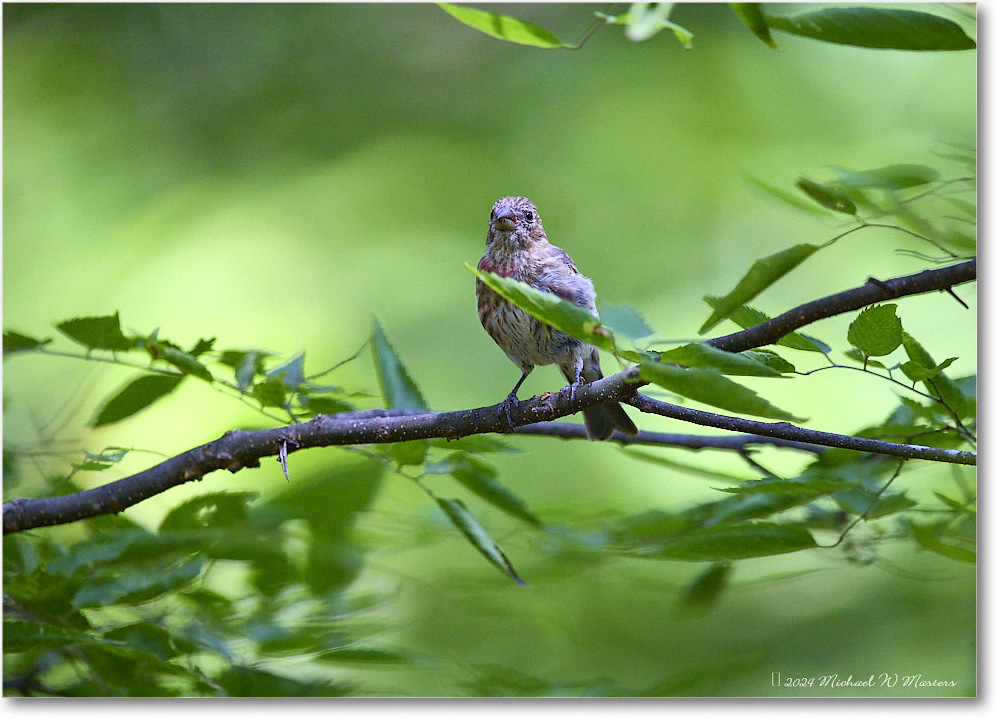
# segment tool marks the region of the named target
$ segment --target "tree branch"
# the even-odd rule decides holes
[[[167,490],[220,469],[235,471],[260,465],[260,458],[318,446],[372,444],[435,438],[455,439],[478,433],[511,431],[499,405],[444,413],[375,410],[316,417],[307,422],[262,431],[229,431],[217,440],[190,450],[142,472],[104,486],[64,496],[38,499],[15,499],[3,505],[3,534],[64,523],[120,511]],[[638,368],[632,368],[576,389],[573,399],[567,389],[519,402],[510,413],[518,433],[575,437],[580,433],[568,424],[536,425],[576,413],[589,406],[614,400],[631,404],[640,410],[699,424],[774,439],[769,443],[811,450],[822,445],[890,455],[972,465],[976,463],[976,453],[878,441],[799,428],[787,423],[768,423],[698,411],[657,401],[635,393],[646,382],[639,378]],[[813,321],[857,309],[874,302],[943,289],[975,279],[975,260],[886,281],[871,280],[863,286],[808,303],[757,326],[705,342],[734,353],[772,343],[788,333]],[[634,439],[614,437],[619,442],[683,445],[682,436],[644,432]],[[723,441],[711,442],[696,436],[698,447],[722,447]],[[741,448],[752,442],[745,438],[728,440]]]

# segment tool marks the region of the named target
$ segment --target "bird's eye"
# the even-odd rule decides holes
[[[534,218],[534,214],[530,211],[525,211],[525,217],[528,222],[532,222]]]

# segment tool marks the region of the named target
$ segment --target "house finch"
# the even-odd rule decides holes
[[[478,264],[479,269],[521,281],[539,290],[549,292],[584,309],[597,316],[596,295],[592,282],[580,273],[566,251],[549,243],[535,205],[525,197],[502,197],[492,207],[487,242],[487,251]],[[575,339],[544,323],[512,304],[477,279],[476,289],[480,321],[487,332],[523,373],[503,404],[510,422],[510,407],[517,402],[517,391],[536,365],[557,364],[569,383],[571,397],[582,380],[592,382],[603,378],[597,348]],[[639,432],[617,401],[584,408],[583,412],[588,438],[601,441],[610,437],[614,429],[633,435]]]

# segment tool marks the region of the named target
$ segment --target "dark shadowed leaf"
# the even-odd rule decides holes
[[[186,374],[189,374],[210,382],[213,380],[211,372],[191,354],[182,351],[176,348],[167,347],[163,349],[163,355],[166,360]]]
[[[217,528],[234,525],[245,521],[250,503],[260,495],[254,492],[232,493],[228,492],[217,492],[190,499],[171,510],[160,523],[159,532],[165,532],[205,528],[208,527]]]
[[[3,653],[40,652],[50,649],[65,647],[94,640],[93,636],[74,629],[58,625],[46,623],[11,619],[3,619]]]
[[[707,607],[713,605],[727,586],[733,569],[729,562],[720,562],[711,565],[706,571],[699,575],[685,591],[680,600],[680,605],[692,607]]]
[[[775,344],[798,350],[823,353],[828,353],[832,350],[829,345],[813,337],[796,332],[791,332],[782,337]],[[741,305],[730,312],[728,318],[745,329],[770,320],[770,316],[751,306]],[[706,296],[702,299],[716,311],[723,307],[722,299],[714,296]]]
[[[910,164],[896,164],[864,171],[852,171],[841,168],[837,168],[839,182],[843,185],[861,188],[878,188],[888,190],[898,190],[928,184],[940,178],[939,172],[926,166]]]
[[[147,407],[159,399],[173,391],[185,376],[174,375],[150,374],[138,377],[127,384],[107,400],[101,407],[91,425],[97,427],[117,422],[131,416]]]
[[[820,247],[812,244],[800,244],[755,261],[751,268],[732,291],[720,298],[714,298],[710,304],[714,309],[710,317],[698,331],[703,334],[712,328],[738,308],[749,301],[811,256]]]
[[[110,316],[80,317],[64,321],[56,325],[57,329],[75,341],[85,346],[89,349],[115,350],[128,350],[136,346],[136,342],[124,336],[121,330],[118,312]]]
[[[661,363],[645,362],[640,365],[642,378],[689,399],[734,412],[787,421],[796,420],[804,420],[774,406],[751,390],[730,380],[714,369],[702,368],[684,368]]]
[[[374,319],[372,334],[373,353],[378,380],[384,400],[390,408],[401,410],[427,410],[428,407],[419,389],[387,338],[378,319]]]
[[[862,311],[850,325],[847,336],[848,342],[863,353],[866,357],[888,355],[901,345],[903,331],[901,322],[896,313],[896,304],[889,304],[871,306]]]
[[[862,7],[832,7],[788,16],[766,15],[767,22],[774,29],[827,42],[873,48],[909,50],[965,50],[975,48],[977,44],[955,23],[939,16],[909,10]]]
[[[910,522],[909,526],[914,538],[920,546],[946,557],[963,562],[976,563],[976,551],[972,549],[950,543],[940,537],[942,529],[939,525],[927,525]],[[6,622],[4,639],[6,647]]]
[[[463,24],[497,39],[519,44],[543,48],[556,48],[573,47],[564,43],[552,33],[536,25],[509,16],[447,3],[437,3],[443,10]]]
[[[3,332],[3,353],[5,354],[17,351],[32,350],[43,346],[51,342],[52,338],[38,339],[9,330]]]
[[[770,33],[770,29],[768,25],[760,3],[730,3],[731,7],[739,18],[756,36],[773,49],[778,49],[777,45]]]
[[[242,666],[233,666],[222,672],[216,681],[229,697],[280,697],[297,698],[320,697],[337,697],[346,695],[351,689],[341,684],[325,681],[320,682],[304,681],[278,675],[259,669]]]
[[[129,604],[143,603],[170,591],[177,590],[197,577],[202,568],[202,560],[197,558],[177,567],[164,570],[148,569],[143,572],[116,573],[113,578],[100,577],[83,585],[73,598],[73,602],[78,608],[99,607],[118,603]]]
[[[521,586],[527,585],[519,576],[501,548],[471,514],[460,500],[436,498],[437,503],[445,513],[450,521],[487,560]]]

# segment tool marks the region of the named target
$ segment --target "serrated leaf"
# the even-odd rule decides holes
[[[527,585],[519,576],[498,544],[494,541],[460,500],[436,498],[437,503],[445,513],[449,520],[487,560],[521,586]]]
[[[495,468],[469,454],[454,454],[446,460],[450,463],[449,474],[470,491],[497,508],[536,527],[541,527],[541,521],[531,512],[523,500],[497,481]]]
[[[384,400],[389,408],[401,410],[427,410],[428,407],[419,389],[387,338],[377,317],[373,322],[372,336],[373,352],[378,380]]]
[[[120,421],[139,412],[174,390],[185,376],[175,375],[151,374],[141,376],[131,381],[104,402],[91,424],[95,428]]]
[[[777,43],[773,39],[760,3],[730,3],[731,7],[743,23],[760,39],[771,48],[778,49]]]
[[[714,369],[700,368],[683,368],[660,363],[645,362],[640,365],[642,378],[689,399],[734,412],[787,421],[799,421],[804,420],[774,406],[751,390],[730,380]]]
[[[5,354],[17,351],[33,350],[42,347],[51,342],[52,338],[38,339],[18,333],[14,331],[6,330],[3,334],[3,353]]]
[[[648,324],[639,311],[631,306],[623,304],[604,306],[600,309],[600,319],[602,323],[610,328],[617,334],[634,339],[640,339],[650,336],[655,332]]]
[[[548,49],[574,47],[564,43],[555,35],[541,27],[509,16],[447,3],[437,3],[444,11],[463,24],[497,39],[509,42]]]
[[[939,371],[935,376],[924,381],[924,385],[932,394],[939,395],[944,402],[961,417],[974,413],[974,391],[968,397],[958,385],[947,376],[943,371]],[[926,368],[933,368],[937,366],[931,355],[914,338],[904,331],[902,338],[902,344],[909,358]]]
[[[534,317],[572,337],[612,352],[617,352],[612,334],[602,326],[600,320],[586,310],[566,301],[551,293],[540,291],[522,282],[480,270],[466,263],[467,268],[491,289]]]
[[[713,368],[724,374],[731,375],[775,377],[780,377],[780,373],[768,366],[747,355],[725,351],[703,343],[692,343],[672,349],[661,354],[661,361],[689,367],[700,367]]]
[[[85,346],[89,349],[116,350],[128,350],[136,346],[135,341],[124,336],[121,330],[118,311],[111,316],[80,317],[57,323],[56,328],[73,340]]]
[[[943,370],[951,365],[959,357],[952,357],[947,359],[933,368],[927,368],[915,361],[907,361],[901,364],[900,368],[909,379],[915,382],[927,380],[935,377]]]
[[[959,25],[944,18],[926,13],[907,10],[861,7],[831,7],[787,16],[766,15],[767,23],[774,29],[827,42],[873,48],[932,51],[937,50],[964,50],[976,48],[976,43],[966,35]]]
[[[803,351],[823,353],[828,353],[832,350],[829,345],[811,336],[792,331],[779,339],[775,344]],[[730,312],[728,318],[744,329],[758,325],[771,319],[768,315],[751,306],[741,305]],[[723,307],[722,300],[714,296],[704,296],[703,300],[711,307],[717,310]]]
[[[836,167],[839,184],[859,188],[875,188],[887,190],[899,190],[924,185],[940,179],[940,172],[926,166],[911,164],[895,164],[864,171],[852,171]]]
[[[871,306],[862,311],[849,327],[847,335],[848,342],[863,353],[865,357],[889,355],[901,345],[903,330],[901,321],[896,314],[897,304],[888,304]]]
[[[766,522],[749,522],[739,524],[725,525],[698,529],[668,542],[652,555],[656,557],[688,561],[719,561],[771,556],[817,547],[816,542],[808,530],[799,526],[790,526]]]
[[[199,339],[189,352],[189,354],[197,358],[213,349],[216,338],[214,337],[207,339]]]
[[[806,498],[814,498],[831,493],[843,490],[848,483],[835,477],[804,476],[800,478],[785,479],[781,478],[770,478],[748,481],[739,486],[723,489],[724,491],[737,494],[754,493],[762,493],[796,495]]]
[[[811,256],[820,247],[812,244],[800,244],[755,261],[749,270],[732,291],[720,298],[712,297],[713,313],[698,331],[703,334],[708,331],[735,310],[749,301]],[[712,296],[705,296],[706,302]]]
[[[797,187],[821,205],[836,212],[852,215],[857,214],[857,209],[853,201],[840,189],[833,186],[819,183],[801,176],[796,182]]]
[[[213,376],[206,366],[199,362],[195,356],[172,347],[165,347],[162,351],[163,356],[169,363],[185,373],[200,378],[209,382],[213,382]]]

